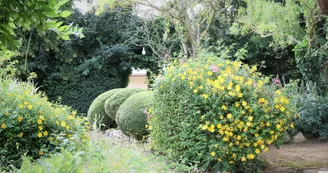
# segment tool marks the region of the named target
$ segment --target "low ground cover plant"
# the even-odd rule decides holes
[[[251,67],[239,61],[232,61],[223,59],[211,54],[202,54],[198,59],[179,62],[175,61],[156,82],[154,86],[154,102],[151,109],[152,117],[149,124],[150,134],[153,143],[154,150],[171,158],[187,164],[197,165],[202,170],[221,170],[234,172],[244,166],[250,166],[262,151],[267,151],[269,145],[273,144],[279,146],[285,130],[295,127],[291,120],[298,115],[293,105],[289,100],[284,90],[277,82],[277,78],[273,81],[257,72],[256,66]]]
[[[88,137],[85,126],[87,125],[84,119],[77,116],[77,113],[69,107],[49,102],[45,96],[37,91],[33,84],[25,82],[21,82],[10,79],[0,79],[0,163],[0,167],[4,167],[11,165],[18,167],[20,166],[22,155],[28,156],[35,159],[48,154],[58,152],[60,148],[66,148],[72,150],[77,150],[82,149],[88,145]]]

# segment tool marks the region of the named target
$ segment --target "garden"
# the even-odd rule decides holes
[[[43,173],[138,172],[243,173],[287,173],[328,171],[328,62],[328,0],[214,0],[210,1],[194,0],[96,0],[92,1],[50,0],[28,0],[22,1],[0,0],[0,172]],[[128,87],[133,69],[147,69],[147,89]]]

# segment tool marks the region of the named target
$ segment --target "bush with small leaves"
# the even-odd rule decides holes
[[[11,79],[0,79],[0,167],[4,167],[11,165],[18,167],[20,166],[22,160],[20,159],[22,155],[28,156],[35,159],[47,154],[58,152],[60,147],[68,148],[73,150],[86,149],[88,142],[88,135],[85,127],[87,123],[84,119],[77,117],[76,111],[72,111],[69,107],[49,102],[46,96],[38,92],[34,85],[30,83],[15,81]]]
[[[117,89],[113,89],[103,93],[96,97],[95,99],[90,106],[87,115],[89,123],[92,124],[97,123],[97,125],[102,129],[100,130],[105,130],[109,128],[116,127],[117,127],[115,120],[115,119],[110,118],[106,113],[104,107],[106,100],[112,96],[114,94],[119,91],[123,90],[123,88],[119,88]]]
[[[147,110],[150,106],[152,102],[152,96],[153,98],[152,92],[148,91],[144,91],[146,92],[141,92],[134,94],[124,101],[119,108],[116,115],[116,121],[120,130],[126,135],[135,137],[138,140],[142,140],[145,135],[147,135],[148,131],[145,127],[147,124],[147,116],[146,112]]]
[[[104,104],[104,108],[106,113],[110,118],[114,120],[116,119],[116,115],[117,111],[122,103],[129,97],[134,94],[140,92],[145,91],[144,89],[140,89],[136,88],[135,89],[131,88],[125,88],[125,89],[115,92],[112,96],[108,98]]]
[[[281,142],[285,130],[293,127],[292,118],[297,116],[296,108],[290,102],[284,89],[270,82],[270,78],[262,76],[257,70],[256,66],[250,67],[238,61],[229,61],[211,54],[200,54],[199,58],[194,60],[175,62],[170,65],[162,76],[157,79],[154,86],[154,101],[151,108],[152,117],[149,122],[150,137],[152,140],[154,149],[174,160],[190,164],[197,165],[200,169],[205,171],[210,170],[236,172],[242,166],[250,165],[262,151],[267,151],[269,145],[274,144],[278,146]]]

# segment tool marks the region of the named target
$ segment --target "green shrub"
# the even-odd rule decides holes
[[[127,98],[136,93],[141,92],[146,90],[142,89],[135,89],[127,88],[122,90],[121,90],[115,93],[110,97],[107,99],[104,105],[105,111],[108,116],[112,119],[115,120],[116,118],[116,114],[120,106]]]
[[[154,86],[154,100],[152,108],[152,118],[149,123],[150,134],[154,149],[173,159],[189,164],[197,165],[203,170],[221,170],[235,172],[238,166],[242,166],[254,161],[260,152],[268,150],[268,146],[272,144],[279,145],[285,130],[294,126],[291,122],[292,116],[296,116],[296,111],[288,99],[284,90],[274,83],[270,85],[270,78],[261,76],[261,74],[256,72],[256,66],[250,67],[237,61],[232,62],[212,55],[202,55],[199,59],[186,62],[175,63],[166,69],[165,73],[159,78]]]
[[[147,129],[145,128],[147,121],[147,116],[145,112],[150,106],[152,102],[152,92],[147,91],[145,92],[141,92],[134,94],[124,101],[119,108],[116,115],[116,121],[120,130],[126,135],[135,137],[138,140],[142,140],[143,136],[147,135]]]
[[[291,94],[293,96],[293,100],[298,107],[298,111],[300,116],[299,118],[295,119],[296,130],[301,131],[305,135],[309,137],[318,137],[323,140],[328,140],[328,103],[327,99],[322,96],[318,94],[318,89],[316,83],[308,82],[305,85],[302,81],[301,86],[297,86],[297,83],[290,87],[292,91]]]
[[[90,124],[94,124],[95,122],[100,126],[102,130],[105,130],[109,128],[116,127],[115,119],[113,119],[106,115],[105,108],[104,110],[105,101],[118,91],[123,90],[122,88],[118,88],[120,89],[116,89],[110,90],[101,94],[95,98],[95,99],[90,106],[87,114],[88,120]]]
[[[87,145],[88,137],[83,124],[85,124],[81,118],[76,117],[76,112],[71,110],[69,107],[48,102],[46,97],[41,93],[37,93],[37,91],[31,83],[19,82],[9,79],[0,79],[0,163],[0,167],[10,165],[19,166],[21,162],[20,156],[25,155],[33,158],[37,158],[48,153],[52,153],[57,152],[59,147],[68,147],[73,150],[82,149]]]

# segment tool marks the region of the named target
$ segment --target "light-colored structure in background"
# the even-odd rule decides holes
[[[133,71],[130,77],[130,80],[129,84],[127,88],[137,88],[148,89],[147,82],[147,71],[145,70],[137,70],[133,69]]]

